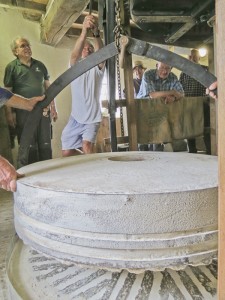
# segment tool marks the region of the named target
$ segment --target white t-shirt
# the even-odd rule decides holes
[[[89,124],[99,122],[101,122],[102,117],[101,113],[100,96],[101,89],[104,72],[104,68],[100,70],[98,66],[96,66],[85,73],[76,79],[71,83],[72,101],[72,115],[76,121],[82,124]]]

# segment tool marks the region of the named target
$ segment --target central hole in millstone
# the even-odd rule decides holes
[[[109,156],[108,160],[115,161],[122,161],[126,162],[131,161],[141,161],[146,160],[141,156],[127,156],[123,155],[125,156],[110,157]]]

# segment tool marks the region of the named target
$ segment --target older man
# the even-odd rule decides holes
[[[44,64],[38,60],[34,59],[32,56],[32,52],[30,43],[28,39],[23,37],[16,37],[11,44],[11,49],[16,58],[6,66],[4,80],[4,84],[7,89],[17,94],[28,98],[40,95],[43,95],[50,84],[48,71]],[[51,118],[55,121],[57,118],[57,112],[55,106],[54,99],[49,106],[43,109],[43,115],[39,123],[32,142],[29,148],[29,155],[28,164],[39,161],[50,159],[52,158],[51,137]],[[16,119],[15,121],[9,111],[7,115],[9,124],[16,127],[18,141],[20,144],[20,139],[29,114],[29,112],[22,110],[16,110]]]
[[[151,98],[158,98],[160,97],[165,99],[165,103],[171,103],[179,99],[184,96],[184,92],[181,84],[178,80],[177,76],[171,72],[172,67],[168,65],[161,62],[156,63],[156,69],[146,71],[143,76],[141,85],[140,90],[138,94],[138,98],[150,97]]]
[[[165,104],[169,104],[180,99],[180,98],[184,96],[184,92],[181,84],[175,74],[171,72],[172,67],[159,61],[156,65],[156,69],[152,69],[145,72],[142,78],[141,86],[137,98],[143,98],[147,97],[152,98],[164,98]],[[154,144],[150,146],[150,148],[157,151],[163,151],[165,145],[161,144]],[[143,146],[141,144],[141,149]]]
[[[0,87],[0,107],[4,105],[5,104],[8,106],[20,109],[31,111],[36,104],[38,102],[44,99],[44,96],[40,97],[34,97],[30,99],[27,99],[13,94],[9,91]],[[17,173],[15,169],[6,159],[1,156],[0,157],[0,188],[2,188],[9,191],[16,191],[16,179],[24,176],[24,175]]]

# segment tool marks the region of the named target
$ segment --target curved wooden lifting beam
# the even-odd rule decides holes
[[[50,104],[50,103],[67,85],[87,71],[95,66],[108,59],[119,54],[115,43],[114,42],[102,48],[98,51],[88,56],[86,59],[79,62],[66,71],[55,80],[46,91],[44,101],[38,103],[28,117],[22,133],[19,149],[18,158],[18,168],[19,168],[28,164],[29,147],[38,124],[42,115],[42,109]],[[121,55],[126,51],[130,53],[148,57],[168,64],[180,70],[194,78],[206,87],[207,87],[216,80],[215,76],[207,71],[198,64],[196,64],[172,52],[153,45],[149,43],[128,37],[122,36],[120,40],[121,48]]]

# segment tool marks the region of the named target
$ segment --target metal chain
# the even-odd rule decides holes
[[[120,14],[120,4],[119,0],[115,0],[115,11],[116,25],[114,29],[114,32],[116,45],[118,49],[119,51],[120,49],[120,45],[119,43],[120,37],[122,33],[121,21]]]
[[[123,35],[123,29],[121,25],[120,10],[119,0],[115,0],[115,5],[116,21],[116,25],[114,29],[115,41],[118,52],[120,52],[120,38],[122,33]],[[119,101],[122,102],[121,80],[120,72],[119,59],[119,55],[116,56],[116,61],[117,79],[118,91]],[[121,103],[120,108],[120,118],[121,132],[121,136],[125,137],[124,136],[124,132],[123,113],[123,108]]]

